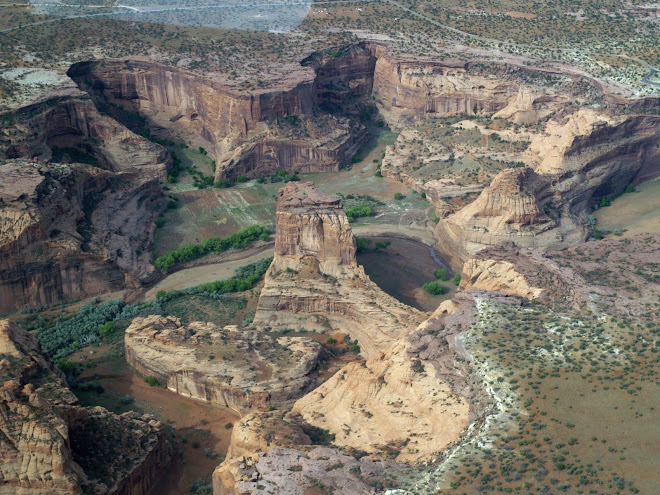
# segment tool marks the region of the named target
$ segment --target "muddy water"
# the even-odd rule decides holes
[[[422,288],[422,284],[436,280],[434,273],[439,267],[446,267],[442,260],[432,248],[417,241],[396,237],[379,236],[375,237],[366,237],[372,241],[369,250],[358,254],[357,258],[359,263],[364,266],[366,272],[373,281],[387,293],[400,301],[423,311],[433,312],[443,300],[450,298],[455,288],[451,280],[442,283],[445,288],[445,294],[436,296],[426,293]],[[385,249],[375,250],[375,243],[379,241],[389,241],[390,245]]]

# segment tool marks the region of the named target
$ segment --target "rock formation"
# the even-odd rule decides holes
[[[332,432],[337,445],[372,452],[396,451],[392,458],[405,462],[427,459],[457,439],[466,426],[470,407],[465,399],[453,397],[450,387],[419,359],[412,359],[406,339],[423,319],[422,314],[386,295],[370,281],[355,259],[355,242],[349,224],[338,200],[318,190],[310,183],[290,183],[279,192],[275,253],[274,260],[266,276],[255,319],[257,326],[294,326],[347,333],[360,343],[366,362],[349,364],[321,386],[295,403],[294,408],[309,424]],[[406,441],[413,434],[414,440]]]
[[[367,138],[366,130],[356,121],[327,114],[319,115],[313,76],[310,70],[303,70],[300,81],[283,90],[262,90],[249,93],[241,93],[192,73],[154,63],[131,60],[123,61],[108,60],[74,63],[68,74],[85,90],[91,94],[99,107],[113,115],[139,114],[146,117],[152,132],[158,136],[170,138],[183,138],[194,145],[207,148],[217,162],[216,179],[269,174],[281,170],[307,172],[338,170],[342,164],[348,163]]]
[[[264,332],[243,330],[233,327],[221,329],[210,323],[194,322],[185,327],[177,318],[153,315],[146,318],[136,318],[125,333],[126,358],[128,363],[144,376],[156,378],[171,390],[183,395],[233,409],[242,414],[271,407],[285,407],[317,385],[318,376],[315,372],[322,353],[320,344],[303,337],[272,337]]]
[[[532,168],[503,170],[474,202],[439,222],[437,233],[444,251],[462,262],[484,247],[495,246],[510,242],[523,247],[558,248],[577,245],[588,237],[587,218],[594,204],[604,197],[613,197],[622,193],[627,185],[660,175],[660,118],[653,116],[616,117],[590,110],[580,110],[561,120],[549,120],[544,134],[536,135],[529,148],[528,159]]]
[[[0,323],[0,371],[6,379],[0,387],[0,484],[0,494],[15,495],[91,494],[146,495],[170,460],[170,447],[164,436],[162,426],[151,417],[130,413],[115,415],[100,407],[86,408],[76,406],[77,400],[68,388],[62,374],[43,353],[37,340],[12,322],[3,319]]]
[[[29,305],[44,305],[139,285],[153,280],[156,275],[150,251],[156,217],[165,206],[165,200],[158,182],[166,179],[170,158],[163,148],[131,132],[113,120],[100,114],[85,95],[77,93],[19,109],[3,116],[14,124],[4,130],[8,146],[0,152],[0,220],[1,226],[0,246],[0,314]]]
[[[380,290],[366,275],[355,259],[355,240],[346,216],[338,199],[321,192],[310,183],[291,182],[278,192],[277,223],[274,260],[265,277],[265,284],[260,297],[254,322],[256,326],[278,328],[302,328],[346,333],[358,341],[364,355],[368,356],[389,348],[393,342],[410,332],[424,319],[422,313],[397,301]]]

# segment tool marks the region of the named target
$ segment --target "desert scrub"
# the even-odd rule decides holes
[[[269,241],[270,237],[270,228],[260,225],[255,225],[250,227],[243,229],[225,238],[216,237],[210,238],[200,243],[194,244],[189,244],[175,250],[168,252],[157,258],[154,264],[161,271],[166,272],[176,265],[197,259],[209,254],[225,252],[231,248],[237,249],[246,247],[251,243],[257,240]]]

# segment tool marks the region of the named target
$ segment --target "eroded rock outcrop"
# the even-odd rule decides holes
[[[162,425],[149,416],[140,416],[135,413],[116,415],[100,407],[84,408],[76,405],[77,399],[69,390],[62,374],[43,353],[37,340],[12,322],[4,320],[0,322],[0,373],[3,378],[0,393],[0,493],[10,495],[97,494],[146,495],[169,463],[171,455],[169,443],[165,439]]]
[[[307,423],[331,432],[339,446],[383,454],[392,451],[391,457],[403,463],[429,458],[458,438],[468,421],[470,406],[464,398],[454,396],[450,386],[436,375],[433,366],[409,353],[410,344],[406,339],[424,318],[421,313],[390,298],[369,280],[355,260],[355,241],[349,224],[338,200],[318,190],[310,183],[290,183],[279,192],[275,256],[266,278],[255,318],[256,325],[300,326],[310,329],[341,331],[358,340],[367,360],[362,363],[350,363],[318,388],[296,402],[294,409]]]
[[[321,346],[309,339],[301,337],[272,337],[260,331],[240,330],[234,326],[222,329],[211,323],[194,322],[185,327],[177,318],[153,315],[145,318],[136,318],[125,333],[126,361],[143,375],[156,378],[171,390],[183,395],[233,409],[242,414],[257,410],[266,410],[270,407],[284,408],[318,384],[316,369],[322,353]]]
[[[165,199],[158,183],[166,178],[171,159],[163,148],[135,134],[111,119],[100,114],[85,95],[77,94],[51,99],[3,115],[14,123],[4,130],[4,138],[8,144],[0,153],[0,220],[2,224],[0,242],[0,312],[8,312],[27,305],[43,305],[140,285],[152,281],[157,275],[152,263],[150,249],[157,215],[165,208]]]
[[[383,292],[368,278],[355,259],[355,240],[346,216],[338,198],[332,197],[315,188],[313,184],[292,182],[279,191],[277,211],[277,225],[274,260],[265,277],[265,284],[260,297],[254,321],[256,326],[278,328],[302,328],[346,333],[359,341],[363,354],[368,356],[389,348],[393,342],[410,332],[424,319],[422,313],[399,302]]]
[[[341,165],[347,163],[368,137],[364,128],[358,121],[318,112],[318,90],[314,88],[313,71],[302,68],[299,81],[284,89],[238,92],[201,76],[175,68],[148,62],[132,60],[103,60],[77,63],[70,68],[69,74],[82,88],[91,94],[99,107],[120,119],[130,113],[138,113],[146,118],[153,134],[163,137],[184,139],[196,146],[207,148],[217,162],[216,179],[264,175],[280,170],[307,172],[338,170]]]
[[[660,118],[653,116],[614,116],[589,110],[580,110],[560,120],[550,120],[544,133],[534,137],[527,156],[531,168],[503,170],[475,201],[440,221],[436,232],[446,253],[455,255],[455,261],[462,262],[481,249],[513,241],[516,246],[555,249],[578,244],[586,239],[589,233],[587,218],[593,207],[601,198],[620,195],[627,186],[660,174]]]

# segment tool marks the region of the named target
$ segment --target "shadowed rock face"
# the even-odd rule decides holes
[[[503,170],[475,201],[439,222],[437,233],[444,251],[453,256],[455,263],[462,262],[481,249],[512,242],[517,246],[555,249],[579,244],[588,237],[587,218],[594,204],[604,197],[613,197],[623,192],[626,186],[660,175],[660,118],[653,116],[614,117],[589,110],[580,110],[560,121],[549,121],[544,133],[535,136],[528,151],[531,168]]]
[[[146,495],[170,462],[170,445],[165,439],[161,425],[151,417],[130,413],[115,415],[100,407],[86,408],[76,406],[77,399],[69,390],[62,374],[43,353],[37,340],[12,322],[3,319],[0,324],[0,370],[6,378],[0,389],[0,491],[4,495],[74,495],[83,493],[129,495]]]
[[[164,209],[166,202],[158,182],[166,179],[170,158],[163,148],[133,133],[109,117],[101,115],[85,95],[75,92],[68,96],[45,100],[41,103],[21,108],[4,116],[12,122],[9,145],[0,152],[0,294],[0,314],[31,305],[43,305],[133,287],[153,280],[157,275],[152,263],[150,248],[157,215]],[[54,154],[70,156],[61,160],[68,163],[51,163]],[[74,162],[83,159],[85,164]]]

